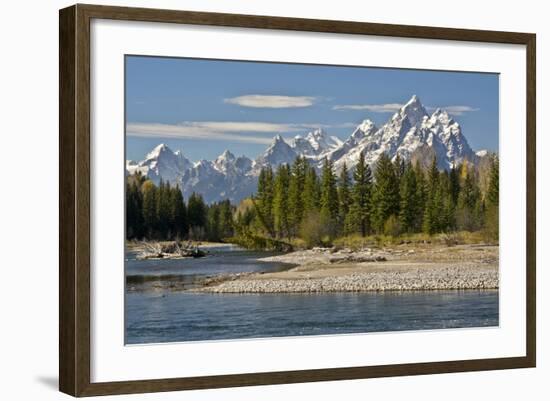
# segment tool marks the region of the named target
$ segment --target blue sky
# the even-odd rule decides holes
[[[127,159],[139,160],[158,143],[165,143],[174,150],[181,149],[189,160],[213,159],[227,149],[236,154],[254,158],[267,147],[272,137],[279,133],[285,138],[306,133],[319,125],[329,133],[344,139],[350,135],[356,125],[368,117],[380,126],[388,120],[399,105],[407,102],[413,94],[417,95],[429,112],[436,107],[446,108],[461,125],[464,134],[474,150],[485,149],[498,151],[498,113],[499,83],[497,74],[313,65],[126,56],[126,87]]]

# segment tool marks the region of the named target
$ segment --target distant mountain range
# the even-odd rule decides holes
[[[329,135],[323,129],[317,129],[303,136],[299,134],[287,142],[279,135],[275,136],[272,142],[264,152],[254,160],[244,156],[237,157],[227,150],[212,161],[203,160],[193,163],[179,151],[174,152],[168,146],[161,144],[156,147],[140,162],[126,161],[127,175],[139,171],[157,184],[161,179],[181,187],[185,198],[193,192],[201,193],[207,203],[227,199],[235,203],[256,192],[257,178],[262,167],[269,166],[274,168],[284,163],[291,164],[299,156],[303,156],[313,165],[320,168],[325,157],[334,162],[335,168],[339,171],[345,163],[351,171],[357,163],[360,153],[364,151],[367,163],[374,164],[384,151],[393,159],[398,155],[406,160],[418,161],[426,165],[436,156],[439,169],[449,169],[452,165],[467,161],[474,163],[487,154],[486,150],[473,151],[462,133],[461,127],[445,110],[437,109],[430,115],[417,97],[413,97],[383,125],[379,128],[370,120],[365,120],[354,129],[349,138],[344,141]]]

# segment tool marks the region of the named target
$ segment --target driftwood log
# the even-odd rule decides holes
[[[194,257],[194,258],[206,256],[206,252],[200,249],[197,245],[190,242],[184,243],[180,241],[173,241],[173,242],[162,244],[158,242],[143,242],[142,250],[138,256],[138,259],[176,258],[189,257]]]

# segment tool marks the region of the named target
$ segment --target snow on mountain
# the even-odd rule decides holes
[[[174,153],[166,144],[160,144],[146,155],[145,159],[137,164],[132,161],[127,161],[126,170],[131,174],[138,171],[149,178],[154,182],[158,184],[162,176],[163,181],[168,181],[173,185],[177,184],[185,171],[191,166],[191,162],[183,156],[179,150]]]
[[[364,140],[367,141],[372,141],[372,137],[378,130],[375,124],[371,120],[367,119],[357,126],[350,137],[328,155],[330,159],[336,162],[343,160],[337,165],[342,165],[345,160],[347,163],[351,162],[353,166],[356,164],[360,153],[363,149],[357,146]],[[348,154],[348,161],[342,158]]]
[[[307,157],[319,158],[341,146],[343,142],[338,138],[333,136],[329,136],[325,131],[320,128],[308,133],[305,137],[298,135],[293,138],[290,143],[290,147],[298,154]]]
[[[476,152],[476,156],[480,157],[480,158],[485,156],[489,154],[488,150],[484,149],[482,150],[480,150]]]
[[[194,192],[201,194],[207,203],[228,199],[235,203],[255,192],[257,184],[257,177],[250,174],[253,164],[252,160],[244,156],[236,157],[230,152],[226,150],[213,161],[202,160],[196,163],[182,175],[181,184],[184,197],[187,198]]]
[[[215,159],[213,163],[215,168],[219,171],[223,173],[224,172],[226,172],[234,166],[235,161],[235,157],[229,150],[225,150],[222,154]]]
[[[360,123],[344,142],[329,135],[322,129],[317,129],[304,135],[298,135],[287,143],[280,135],[275,136],[267,149],[253,161],[245,156],[237,157],[227,149],[213,161],[202,160],[193,164],[178,151],[173,153],[165,144],[158,145],[141,162],[127,161],[126,166],[127,174],[140,171],[156,183],[162,178],[174,185],[178,183],[186,199],[194,192],[201,193],[207,203],[228,199],[235,203],[256,192],[258,175],[262,167],[269,166],[275,169],[283,163],[292,164],[298,156],[304,156],[313,165],[319,167],[325,156],[333,161],[337,170],[341,169],[344,163],[351,169],[357,164],[360,155],[363,151],[367,163],[374,165],[381,154],[385,152],[393,159],[398,155],[404,159],[418,161],[428,166],[434,155],[438,158],[438,168],[445,169],[463,161],[478,162],[488,151],[481,151],[474,153],[463,134],[460,125],[445,110],[437,109],[430,115],[417,96],[414,96],[383,125],[379,128],[372,121],[367,119]]]
[[[357,163],[360,153],[364,151],[366,162],[373,165],[384,151],[393,159],[398,155],[405,159],[410,160],[414,152],[420,147],[426,145],[432,149],[438,160],[438,167],[442,169],[448,169],[455,163],[459,163],[464,160],[475,161],[476,157],[462,133],[460,125],[450,117],[446,111],[437,108],[430,117],[419,98],[415,95],[378,130],[371,128],[370,132],[359,140],[351,141],[347,149],[337,150],[332,153],[331,158],[335,163],[337,169],[341,168],[344,162],[351,168]],[[360,130],[362,123],[354,133]]]
[[[281,135],[277,135],[273,140],[270,145],[263,154],[256,159],[255,168],[258,172],[263,166],[270,166],[275,167],[279,165],[284,163],[291,164],[295,160],[298,155],[289,144],[287,144]]]
[[[236,159],[234,164],[237,171],[244,174],[249,173],[252,169],[254,165],[254,163],[252,160],[245,156],[241,156]]]
[[[223,187],[225,175],[215,167],[215,162],[205,160],[201,160],[197,162],[183,174],[181,181],[181,186],[184,197],[187,198],[194,192],[201,194],[207,202],[212,202],[216,200]]]

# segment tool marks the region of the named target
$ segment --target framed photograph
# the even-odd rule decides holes
[[[60,391],[76,396],[149,392],[534,367],[536,358],[535,275],[535,34],[85,5],[75,5],[60,11]]]

